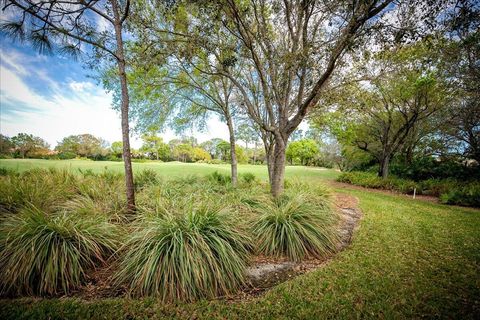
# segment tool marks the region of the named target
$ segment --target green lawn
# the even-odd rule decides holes
[[[164,305],[152,299],[113,299],[86,301],[65,298],[59,299],[24,299],[0,301],[0,319],[144,319],[148,318],[255,319],[318,319],[337,318],[342,319],[375,318],[399,319],[410,318],[435,318],[478,319],[480,311],[480,210],[455,207],[408,199],[400,196],[375,193],[362,190],[342,190],[359,198],[364,216],[351,246],[337,256],[323,268],[295,278],[274,288],[263,296],[243,302],[215,301],[205,301],[189,304]],[[165,174],[205,172],[209,165],[159,164],[147,163],[136,166],[153,166]],[[336,172],[300,167],[288,167],[287,175],[311,179],[332,179]],[[264,177],[264,166],[241,166],[241,172],[249,171]],[[15,166],[14,162],[2,160],[0,166]],[[217,169],[227,170],[227,166],[211,166]],[[20,168],[26,164],[18,161]]]
[[[0,159],[0,167],[21,171],[28,170],[34,168],[51,168],[75,170],[79,169],[84,170],[90,169],[96,172],[100,172],[106,169],[120,172],[124,172],[123,162],[81,160],[50,160],[28,159]],[[135,172],[143,169],[150,169],[154,170],[160,175],[166,177],[174,177],[190,175],[205,175],[217,171],[225,173],[229,173],[230,167],[228,164],[219,164],[219,165],[200,163],[162,162],[151,161],[149,162],[140,163],[134,162],[133,166]],[[339,173],[334,170],[313,167],[287,166],[286,173],[286,178],[311,179],[335,179]],[[249,172],[254,173],[257,177],[267,180],[267,169],[265,165],[238,165],[239,174]]]

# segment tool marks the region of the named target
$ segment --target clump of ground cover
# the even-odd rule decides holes
[[[7,171],[5,175],[0,176],[0,210],[4,212],[15,212],[27,205],[31,205],[48,211],[53,209],[74,194],[77,177],[73,174],[65,170],[57,170],[34,169],[21,173]]]
[[[253,207],[256,214],[252,220],[252,232],[255,238],[257,251],[262,254],[269,256],[280,257],[284,256],[294,261],[300,261],[306,258],[321,258],[334,252],[338,238],[335,227],[338,219],[337,215],[330,207],[327,199],[328,193],[324,188],[314,187],[296,182],[290,184],[283,195],[276,199],[266,197]]]
[[[73,173],[66,171],[36,169],[19,174],[9,170],[0,176],[1,204],[0,269],[6,270],[0,278],[1,294],[49,296],[71,292],[84,284],[85,275],[97,268],[108,268],[118,283],[134,296],[155,296],[164,301],[187,301],[231,294],[245,283],[245,267],[255,252],[276,256],[286,256],[296,261],[309,257],[319,257],[332,252],[335,243],[334,228],[335,220],[328,204],[328,193],[325,189],[295,182],[288,182],[285,196],[273,200],[268,192],[268,185],[260,181],[252,174],[241,175],[237,187],[233,187],[226,175],[217,173],[205,177],[189,176],[166,180],[161,178],[152,170],[138,172],[135,176],[137,203],[137,214],[126,220],[124,175],[106,170],[100,173],[86,170]]]
[[[158,297],[164,301],[190,301],[202,298],[211,298],[232,293],[244,283],[245,279],[244,271],[247,265],[251,242],[245,229],[239,226],[238,221],[231,212],[218,206],[210,206],[203,203],[197,205],[186,205],[158,215],[144,216],[136,222],[132,233],[124,248],[125,252],[122,256],[118,271],[116,275],[117,283],[126,284],[130,293],[135,296],[141,296],[150,295]]]
[[[19,174],[10,172],[0,177],[0,203],[1,207],[0,228],[0,292],[5,295],[38,295],[47,296],[68,293],[82,285],[87,273],[99,266],[103,266],[117,249],[121,225],[112,223],[113,217],[123,210],[124,204],[121,184],[123,176],[106,171],[102,173],[82,172],[75,174],[65,170],[43,169],[33,169]]]
[[[20,212],[3,217],[0,222],[0,285],[1,294],[53,295],[61,293],[68,293],[79,286],[85,277],[87,271],[105,262],[116,249],[118,242],[118,228],[105,220],[95,216],[83,217],[60,212],[56,213],[49,213],[32,206],[21,208]]]

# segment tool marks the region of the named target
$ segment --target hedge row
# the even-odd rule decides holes
[[[417,194],[429,195],[439,197],[441,202],[447,204],[454,204],[458,205],[480,207],[480,182],[467,182],[467,183],[452,179],[430,179],[417,182],[412,180],[394,177],[382,178],[373,173],[365,172],[345,172],[338,177],[336,181],[348,183],[355,185],[369,188],[389,190],[412,195],[415,189]]]

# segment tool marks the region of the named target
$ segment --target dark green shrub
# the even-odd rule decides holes
[[[241,174],[240,176],[243,182],[245,182],[247,184],[251,184],[256,181],[256,176],[252,173],[246,172],[248,173]]]
[[[14,170],[3,167],[0,167],[0,176],[6,176],[13,175],[17,175],[17,174]]]
[[[160,215],[147,216],[136,224],[136,228],[124,248],[125,252],[121,261],[116,278],[117,284],[126,284],[130,293],[136,296],[151,295],[159,297],[162,301],[190,301],[202,298],[210,298],[231,293],[244,283],[244,271],[246,267],[250,240],[228,213],[220,209],[203,206],[198,208],[184,208],[176,212],[164,213]]]
[[[364,172],[357,172],[346,172],[341,174],[337,179],[337,181],[342,182],[348,183],[364,187],[375,188],[383,188],[385,185],[385,181],[384,181],[374,173]]]
[[[435,196],[439,196],[450,191],[451,190],[455,189],[461,185],[458,182],[452,179],[446,179],[442,180],[438,179],[430,179],[419,182],[423,194]]]
[[[68,152],[63,152],[56,155],[57,158],[61,160],[67,160],[76,158],[77,155],[75,153],[66,151]]]
[[[348,183],[368,188],[381,189],[396,191],[404,193],[413,193],[414,189],[419,187],[419,185],[413,181],[404,179],[400,179],[395,177],[389,177],[385,179],[381,178],[377,174],[369,172],[345,172],[340,175],[336,181]]]
[[[105,261],[116,248],[117,235],[116,228],[104,220],[92,217],[88,218],[71,215],[63,213],[48,214],[34,207],[27,207],[17,214],[4,217],[0,223],[0,283],[0,293],[5,294],[52,295],[62,293],[68,293],[82,283],[86,270],[92,268]]]
[[[337,181],[349,183],[363,187],[376,188],[380,188],[410,194],[416,189],[416,193],[440,197],[441,203],[452,204],[457,204],[467,206],[479,206],[479,186],[478,182],[462,182],[452,179],[430,179],[418,182],[410,180],[391,177],[384,179],[377,177],[373,173],[361,172],[347,172],[340,175],[337,179]]]
[[[135,175],[135,185],[136,189],[141,189],[147,186],[158,184],[159,180],[158,174],[153,170],[151,169],[144,169],[146,170],[142,170],[139,174]]]
[[[224,186],[231,182],[231,177],[228,175],[219,173],[218,171],[215,171],[209,175],[207,175],[207,177],[209,181],[217,183]]]
[[[392,163],[390,170],[393,175],[411,180],[420,181],[431,179],[452,179],[462,181],[480,180],[480,166],[466,166],[460,161],[453,159],[448,159],[441,161],[432,157],[423,157],[421,158],[417,158],[407,165],[402,162],[396,161]]]
[[[449,190],[449,191],[440,195],[440,199],[442,203],[448,204],[452,204],[465,206],[469,206],[480,207],[480,183],[476,182],[473,182],[457,188]]]
[[[122,158],[115,155],[110,155],[105,159],[108,161],[113,161],[118,162],[122,161]]]

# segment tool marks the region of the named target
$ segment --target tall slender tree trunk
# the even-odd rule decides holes
[[[270,149],[266,155],[267,166],[269,177],[269,183],[272,184],[274,172],[273,166],[274,168],[274,154],[272,149]]]
[[[257,142],[256,140],[254,144],[253,159],[253,163],[255,166],[256,162],[256,158],[257,146]]]
[[[379,170],[378,175],[384,179],[385,179],[388,177],[389,171],[389,167],[390,159],[391,155],[386,155],[384,156],[383,156],[380,162],[380,166]]]
[[[126,72],[126,67],[124,53],[122,33],[122,22],[120,16],[117,0],[111,0],[114,17],[114,25],[117,48],[117,63],[121,87],[121,94],[122,98],[121,105],[121,123],[122,131],[123,153],[126,186],[127,206],[127,211],[130,213],[135,213],[135,202],[134,185],[132,168],[129,135],[129,99]]]
[[[262,139],[264,144],[265,154],[265,159],[267,163],[267,167],[269,179],[269,183],[272,184],[273,176],[273,162],[274,164],[273,155],[273,143],[269,137],[269,133],[262,133]]]
[[[230,148],[231,166],[231,181],[233,186],[236,186],[238,181],[237,164],[237,160],[235,150],[235,137],[233,123],[232,118],[227,108],[226,118],[227,124],[229,131]]]
[[[275,144],[273,154],[272,173],[271,182],[270,180],[271,188],[271,194],[275,199],[283,193],[284,185],[285,164],[286,160],[286,144],[282,137],[275,137]]]

